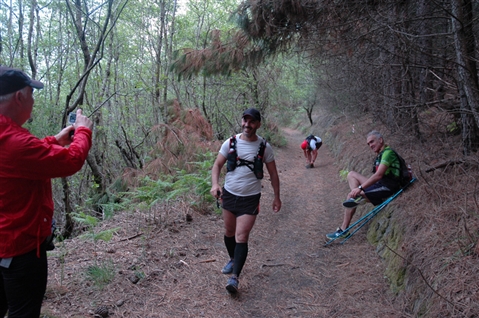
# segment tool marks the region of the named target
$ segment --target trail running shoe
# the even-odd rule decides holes
[[[341,229],[342,228],[337,228],[336,232],[326,234],[326,237],[329,239],[346,238],[347,238],[352,235],[349,232],[349,231],[346,232]]]
[[[347,208],[353,208],[361,204],[365,203],[365,199],[361,196],[360,196],[356,198],[351,198],[343,202],[343,206]]]
[[[236,294],[238,291],[238,287],[239,281],[238,283],[238,278],[234,276],[233,276],[229,278],[227,282],[226,289],[230,294]]]
[[[233,267],[234,263],[233,259],[230,259],[227,264],[223,267],[222,272],[224,274],[231,274],[233,271]]]

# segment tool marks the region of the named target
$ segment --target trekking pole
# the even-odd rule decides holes
[[[342,241],[341,240],[340,244],[343,244],[350,238],[362,227],[366,224],[384,208],[392,201],[396,198],[411,184],[416,181],[416,178],[412,178],[408,184],[407,184],[392,196],[390,197],[385,201],[379,205],[369,213],[367,214],[368,218],[358,227],[353,231],[352,230],[351,235],[346,238]],[[350,225],[347,230],[351,230],[351,226]]]
[[[361,224],[360,228],[361,227],[369,221],[375,215],[386,205],[390,202],[392,197],[388,198],[388,199],[377,206],[372,210],[363,216],[361,217],[347,228],[343,232],[347,232],[352,229],[359,224]],[[340,239],[340,237],[335,237],[337,238],[332,239],[328,242],[325,244],[327,245],[334,241],[338,239]],[[358,230],[355,230],[350,236],[356,232]]]
[[[378,206],[369,213],[367,215],[368,217],[356,228],[349,234],[351,234],[342,241],[341,240],[340,244],[343,244],[350,238],[365,225],[373,218],[384,208],[395,198],[391,197],[390,198],[382,203],[386,203]]]
[[[352,231],[350,235],[341,242],[341,245],[350,238],[362,227],[366,224],[376,215],[387,205],[403,192],[408,186],[417,180],[417,179],[413,177],[408,184],[407,184],[393,195],[383,202],[377,206],[371,211],[360,218],[343,231],[346,232],[350,230],[359,224],[359,227]],[[328,245],[341,237],[336,237],[338,238],[330,239],[324,246]]]
[[[346,232],[350,230],[362,222],[361,226],[358,229],[360,228],[376,215],[376,211],[381,210],[385,205],[386,204],[390,202],[389,199],[377,206],[369,212],[364,215],[358,219],[358,220],[349,226],[343,231]],[[323,246],[326,246],[330,244],[340,238],[341,237],[337,237],[332,239],[331,239]],[[358,230],[354,230],[348,238],[352,236]]]

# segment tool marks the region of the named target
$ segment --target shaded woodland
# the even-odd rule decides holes
[[[55,214],[60,223],[63,237],[68,238],[82,231],[78,215],[104,219],[115,209],[125,208],[126,194],[136,188],[147,187],[165,175],[170,176],[170,186],[198,169],[198,162],[209,160],[218,147],[217,143],[239,129],[239,115],[244,108],[255,107],[265,114],[262,135],[279,147],[282,142],[278,127],[299,125],[299,118],[305,114],[309,122],[301,125],[313,126],[313,112],[321,108],[335,114],[353,117],[368,114],[374,121],[412,143],[444,145],[446,158],[440,162],[428,162],[430,171],[467,163],[475,168],[479,143],[479,81],[478,77],[479,3],[471,0],[357,1],[278,0],[274,1],[194,0],[179,3],[175,0],[134,1],[128,0],[84,1],[76,0],[54,1],[20,0],[0,2],[0,64],[20,68],[45,84],[45,89],[35,92],[35,104],[32,119],[25,127],[40,137],[54,134],[64,126],[69,112],[81,107],[94,121],[94,145],[84,169],[75,176],[54,182]],[[208,201],[206,185],[201,183],[203,199],[198,201],[199,210]],[[477,190],[475,186],[472,195],[475,199]]]
[[[235,12],[234,16],[240,29],[227,41],[220,43],[216,35],[212,37],[211,47],[206,50],[185,53],[186,58],[179,62],[176,69],[186,74],[195,74],[202,70],[208,73],[224,73],[247,67],[253,67],[282,52],[296,52],[311,63],[319,76],[315,84],[330,106],[373,113],[376,117],[394,130],[407,128],[420,141],[425,141],[425,135],[433,133],[461,134],[464,155],[469,155],[478,150],[478,81],[477,77],[478,25],[476,19],[479,12],[478,4],[473,1],[304,1],[245,1]],[[421,116],[431,112],[438,112],[444,116],[445,131],[437,132],[425,127]],[[210,60],[228,62],[212,64]]]

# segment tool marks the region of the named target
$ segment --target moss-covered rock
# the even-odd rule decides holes
[[[402,232],[400,229],[399,222],[395,222],[395,219],[393,218],[394,206],[388,206],[382,211],[372,220],[367,233],[367,238],[370,243],[376,247],[377,252],[386,264],[385,276],[388,280],[392,291],[397,294],[404,289],[404,285],[406,272],[406,265],[403,258],[394,251],[398,251],[402,237]]]

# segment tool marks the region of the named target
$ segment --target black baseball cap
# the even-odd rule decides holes
[[[259,111],[253,108],[246,109],[243,113],[242,117],[245,117],[247,115],[251,116],[253,118],[257,121],[261,122],[261,116]]]
[[[11,68],[0,66],[0,96],[6,95],[15,92],[24,88],[27,86],[38,89],[42,89],[45,85],[39,81],[33,80],[26,74],[22,71],[18,69]]]

